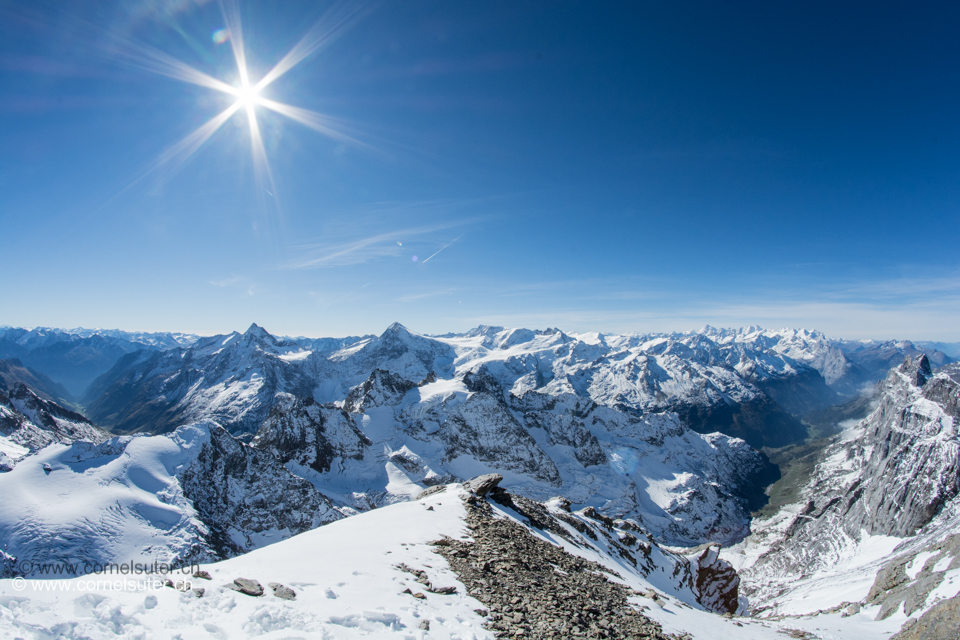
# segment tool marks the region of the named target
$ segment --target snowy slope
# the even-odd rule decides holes
[[[114,438],[98,444],[85,441],[51,445],[19,462],[10,472],[0,474],[0,493],[3,497],[0,526],[4,555],[0,560],[0,575],[45,575],[44,564],[67,563],[83,565],[146,560],[173,563],[226,557],[249,551],[342,517],[310,484],[290,474],[272,458],[239,443],[214,422],[188,425],[167,436]]]

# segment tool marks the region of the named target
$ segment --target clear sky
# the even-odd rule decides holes
[[[368,5],[319,2],[18,2],[0,0],[0,324],[220,333],[258,323],[276,334],[319,336],[379,333],[394,320],[427,334],[464,330],[482,323],[584,331],[649,331],[752,324],[817,328],[837,337],[960,340],[960,6],[954,3],[812,2],[672,2],[640,3],[388,0]],[[292,50],[289,69],[260,90],[234,95],[202,83],[242,87],[234,49],[242,50],[252,87]],[[243,104],[215,130],[201,128],[239,100]]]

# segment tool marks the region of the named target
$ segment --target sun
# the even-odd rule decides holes
[[[247,108],[252,107],[259,103],[259,90],[256,86],[242,85],[236,88],[236,94],[237,101],[240,107]]]
[[[155,164],[144,176],[163,168],[175,167],[186,161],[218,130],[239,111],[245,111],[248,122],[256,182],[272,196],[276,191],[257,117],[257,106],[275,112],[338,141],[361,147],[370,146],[343,132],[344,125],[335,119],[316,112],[266,98],[260,92],[352,25],[367,12],[364,3],[337,6],[329,10],[264,76],[254,83],[250,80],[237,0],[219,0],[225,26],[212,35],[213,42],[218,45],[229,42],[233,53],[239,78],[237,84],[233,85],[211,76],[159,50],[139,44],[124,51],[124,55],[143,69],[230,95],[234,99],[229,106],[181,140],[166,149]]]

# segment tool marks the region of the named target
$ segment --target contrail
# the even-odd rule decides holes
[[[421,262],[421,264],[424,264],[448,247],[461,238],[465,234],[461,234],[461,236],[459,236],[447,244],[442,247],[436,252]]]

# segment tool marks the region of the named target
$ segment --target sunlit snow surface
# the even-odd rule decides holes
[[[443,535],[459,538],[469,535],[463,519],[465,514],[456,486],[419,501],[397,504],[339,521],[234,559],[202,567],[213,575],[212,582],[193,578],[192,583],[207,590],[202,598],[165,587],[149,591],[85,590],[107,576],[90,576],[64,581],[0,581],[0,637],[81,639],[132,638],[179,638],[183,640],[215,638],[397,638],[465,640],[494,637],[481,626],[485,620],[474,611],[484,606],[468,595],[443,558],[426,543]],[[729,620],[692,608],[667,593],[663,608],[640,596],[631,599],[669,632],[688,633],[697,640],[730,639],[783,640],[782,629],[807,629],[821,637],[866,640],[886,638],[900,623],[891,620],[881,624],[870,622],[865,614],[846,618],[835,616],[775,621]],[[620,573],[618,580],[641,591],[658,585],[626,570],[612,558],[564,544],[569,549]],[[401,563],[426,571],[435,586],[456,586],[457,593],[450,595],[429,594],[421,601],[401,592],[408,587],[412,592],[424,591],[413,575],[396,568]],[[267,593],[257,599],[222,588],[239,577],[259,580]],[[273,597],[268,582],[282,583],[298,592],[294,602]],[[422,620],[430,620],[430,632],[419,630]],[[500,517],[512,517],[511,513],[497,506]]]

